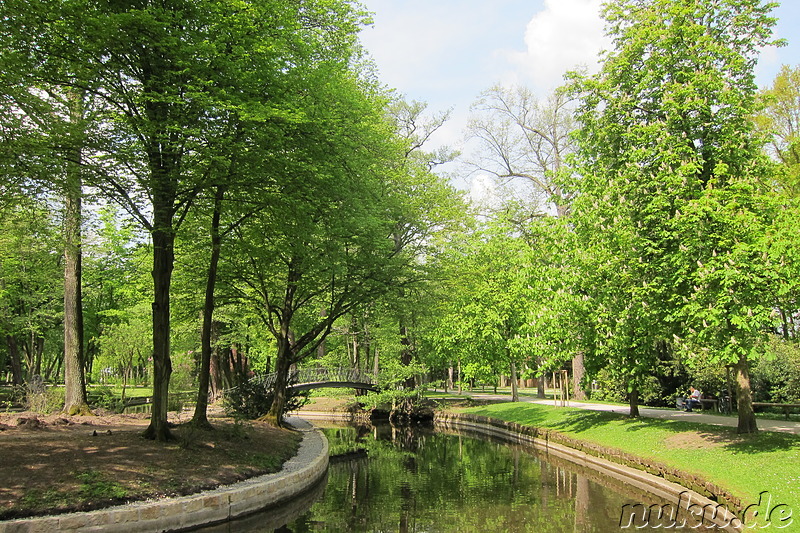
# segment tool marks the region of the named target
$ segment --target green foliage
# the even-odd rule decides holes
[[[686,363],[697,365],[702,358],[718,365],[743,365],[757,357],[759,344],[774,321],[771,288],[777,274],[761,242],[776,209],[767,183],[772,168],[762,151],[763,138],[756,132],[751,118],[759,109],[753,71],[759,48],[770,45],[773,20],[768,14],[774,6],[756,0],[680,2],[665,0],[623,0],[606,4],[603,12],[614,48],[605,55],[602,69],[596,76],[573,75],[572,90],[580,102],[577,115],[580,126],[573,173],[566,175],[565,191],[575,195],[573,223],[580,245],[590,257],[581,271],[592,291],[593,350],[587,351],[587,368],[593,373],[606,366],[616,379],[626,383],[627,391],[642,390],[659,357],[660,344],[673,343]]]
[[[62,409],[64,405],[64,397],[65,393],[63,388],[59,387],[47,387],[36,391],[29,389],[27,390],[25,404],[27,409],[34,412],[46,414],[56,412]]]
[[[274,395],[274,389],[265,390],[258,379],[244,381],[236,387],[226,390],[223,399],[223,407],[230,416],[247,419],[256,419],[267,414],[272,406]],[[287,390],[286,408],[283,412],[297,410],[308,402],[308,391],[293,392]]]
[[[359,398],[360,403],[369,409],[383,409],[392,410],[397,406],[406,404],[408,401],[412,404],[419,399],[419,392],[415,390],[407,390],[387,389],[376,393],[371,391],[365,396]]]
[[[430,333],[430,343],[443,361],[461,360],[463,365],[470,365],[467,371],[482,375],[508,373],[510,363],[520,361],[529,355],[528,339],[523,332],[532,295],[526,274],[529,270],[525,243],[511,235],[513,231],[508,225],[498,224],[483,231],[467,235],[453,246],[444,264],[447,269],[446,293],[442,299],[436,326]]]
[[[756,123],[760,130],[766,133],[769,139],[768,147],[770,155],[782,164],[783,172],[775,173],[776,185],[788,196],[796,198],[800,197],[800,132],[797,127],[800,119],[800,107],[798,103],[800,96],[800,67],[796,66],[784,65],[769,88],[762,94],[764,109],[756,118]]]
[[[122,412],[123,406],[123,402],[121,396],[117,394],[114,390],[106,386],[97,386],[88,391],[88,399],[89,403],[92,408],[100,408],[107,409],[114,412]]]
[[[20,381],[37,373],[44,373],[49,363],[59,356],[63,341],[59,334],[63,311],[63,268],[60,264],[58,226],[47,204],[47,199],[42,197],[24,197],[0,210],[0,280],[0,330],[8,347],[12,341],[19,350],[9,353],[5,361],[13,370],[19,368],[22,375],[14,375],[14,379]]]
[[[591,400],[617,402],[622,403],[626,402],[628,393],[626,385],[619,380],[612,377],[610,373],[606,368],[596,373],[593,377],[591,396]]]
[[[756,362],[751,371],[751,379],[755,401],[778,403],[795,403],[800,402],[800,348],[796,341],[786,341],[774,336],[769,339],[765,351],[765,355]]]

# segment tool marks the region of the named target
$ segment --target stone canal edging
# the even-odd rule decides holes
[[[326,474],[328,466],[328,443],[322,432],[304,421],[295,418],[291,420],[292,425],[304,433],[298,452],[294,457],[286,462],[280,472],[259,476],[231,485],[187,496],[139,502],[92,511],[4,521],[0,521],[0,533],[47,533],[55,531],[150,532],[184,531],[202,526],[215,524],[251,514],[270,506],[282,503],[308,490]]]
[[[499,437],[508,441],[533,445],[541,451],[602,472],[678,505],[693,504],[695,510],[702,510],[705,523],[716,523],[724,530],[735,531],[739,528],[730,527],[732,517],[742,509],[741,501],[714,484],[682,471],[613,449],[572,438],[553,430],[538,428],[478,415],[447,412],[436,412],[434,421],[435,425],[442,428],[465,429],[478,433]],[[687,488],[693,493],[690,502],[686,497]]]

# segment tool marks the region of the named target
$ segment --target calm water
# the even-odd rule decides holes
[[[362,453],[332,460],[326,481],[295,505],[282,508],[280,518],[274,510],[216,528],[212,531],[351,532],[551,532],[605,533],[615,531],[635,531],[636,527],[621,529],[619,525],[623,505],[637,503],[663,503],[624,484],[562,460],[543,459],[532,449],[464,435],[448,434],[425,429],[399,429],[386,425],[374,427],[330,427],[325,429],[333,455],[358,450]]]

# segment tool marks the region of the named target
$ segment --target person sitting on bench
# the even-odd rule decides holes
[[[700,400],[702,394],[700,390],[697,389],[692,386],[690,389],[690,394],[688,398],[684,404],[684,411],[690,412],[696,407],[702,408],[702,404]]]

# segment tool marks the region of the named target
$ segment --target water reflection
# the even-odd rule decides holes
[[[332,460],[324,493],[308,511],[276,529],[275,521],[266,522],[267,512],[250,519],[249,523],[238,521],[219,531],[274,531],[298,533],[315,531],[354,532],[398,531],[403,532],[568,532],[587,533],[637,530],[636,526],[625,529],[619,527],[621,509],[627,503],[664,504],[653,497],[621,482],[551,456],[541,457],[531,448],[460,434],[436,432],[429,429],[393,427],[388,425],[325,428],[332,454],[341,458]]]

